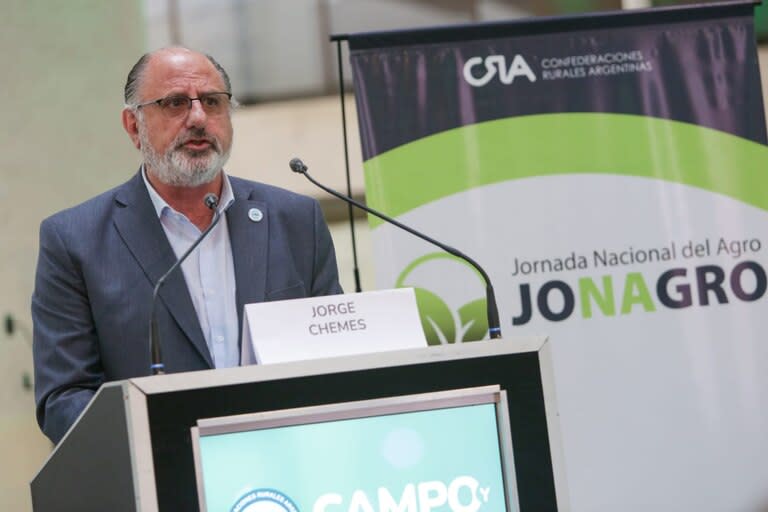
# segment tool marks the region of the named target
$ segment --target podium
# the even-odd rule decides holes
[[[270,365],[202,371],[136,378],[104,384],[31,482],[33,508],[36,512],[104,510],[139,511],[199,511],[198,496],[190,430],[200,419],[485,386],[497,385],[506,393],[514,457],[514,471],[521,512],[568,510],[567,497],[549,344],[544,336],[515,338]]]

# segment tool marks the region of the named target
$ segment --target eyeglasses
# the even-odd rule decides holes
[[[227,92],[212,92],[203,94],[196,98],[191,98],[184,95],[172,95],[140,104],[134,106],[139,108],[155,104],[159,106],[162,113],[169,117],[178,117],[187,114],[192,106],[192,102],[198,100],[207,115],[216,116],[221,115],[228,111],[231,104],[231,100],[232,94]]]

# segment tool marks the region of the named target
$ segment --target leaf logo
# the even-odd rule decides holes
[[[484,283],[480,274],[469,263],[449,254],[436,252],[425,255],[411,262],[400,274],[396,282],[395,287],[414,287],[422,325],[429,345],[452,344],[480,340],[486,337],[488,329],[487,318],[487,303],[483,293]],[[450,280],[454,280],[461,286],[457,308],[448,304],[456,304],[456,299],[450,291],[437,293],[434,288],[442,288],[439,282],[446,281],[445,274],[450,274]],[[481,297],[465,302],[468,294],[474,293],[476,287],[478,292],[475,296]]]

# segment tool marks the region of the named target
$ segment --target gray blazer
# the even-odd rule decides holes
[[[102,383],[149,374],[148,326],[153,285],[177,259],[164,233],[139,172],[131,180],[80,205],[58,213],[41,222],[40,246],[33,297],[35,392],[38,424],[50,439],[58,443]],[[241,331],[243,305],[250,303],[340,293],[335,255],[327,225],[315,200],[275,187],[230,177],[235,200],[226,214],[234,262],[239,327]],[[181,271],[177,271],[163,284],[156,307],[166,373],[213,368],[213,363]],[[265,214],[261,222],[250,221],[248,211],[255,206]]]

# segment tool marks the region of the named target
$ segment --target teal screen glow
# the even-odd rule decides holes
[[[495,404],[483,404],[431,410],[204,436],[200,437],[200,460],[207,511],[266,512],[420,512],[424,511],[503,512],[506,506]]]

